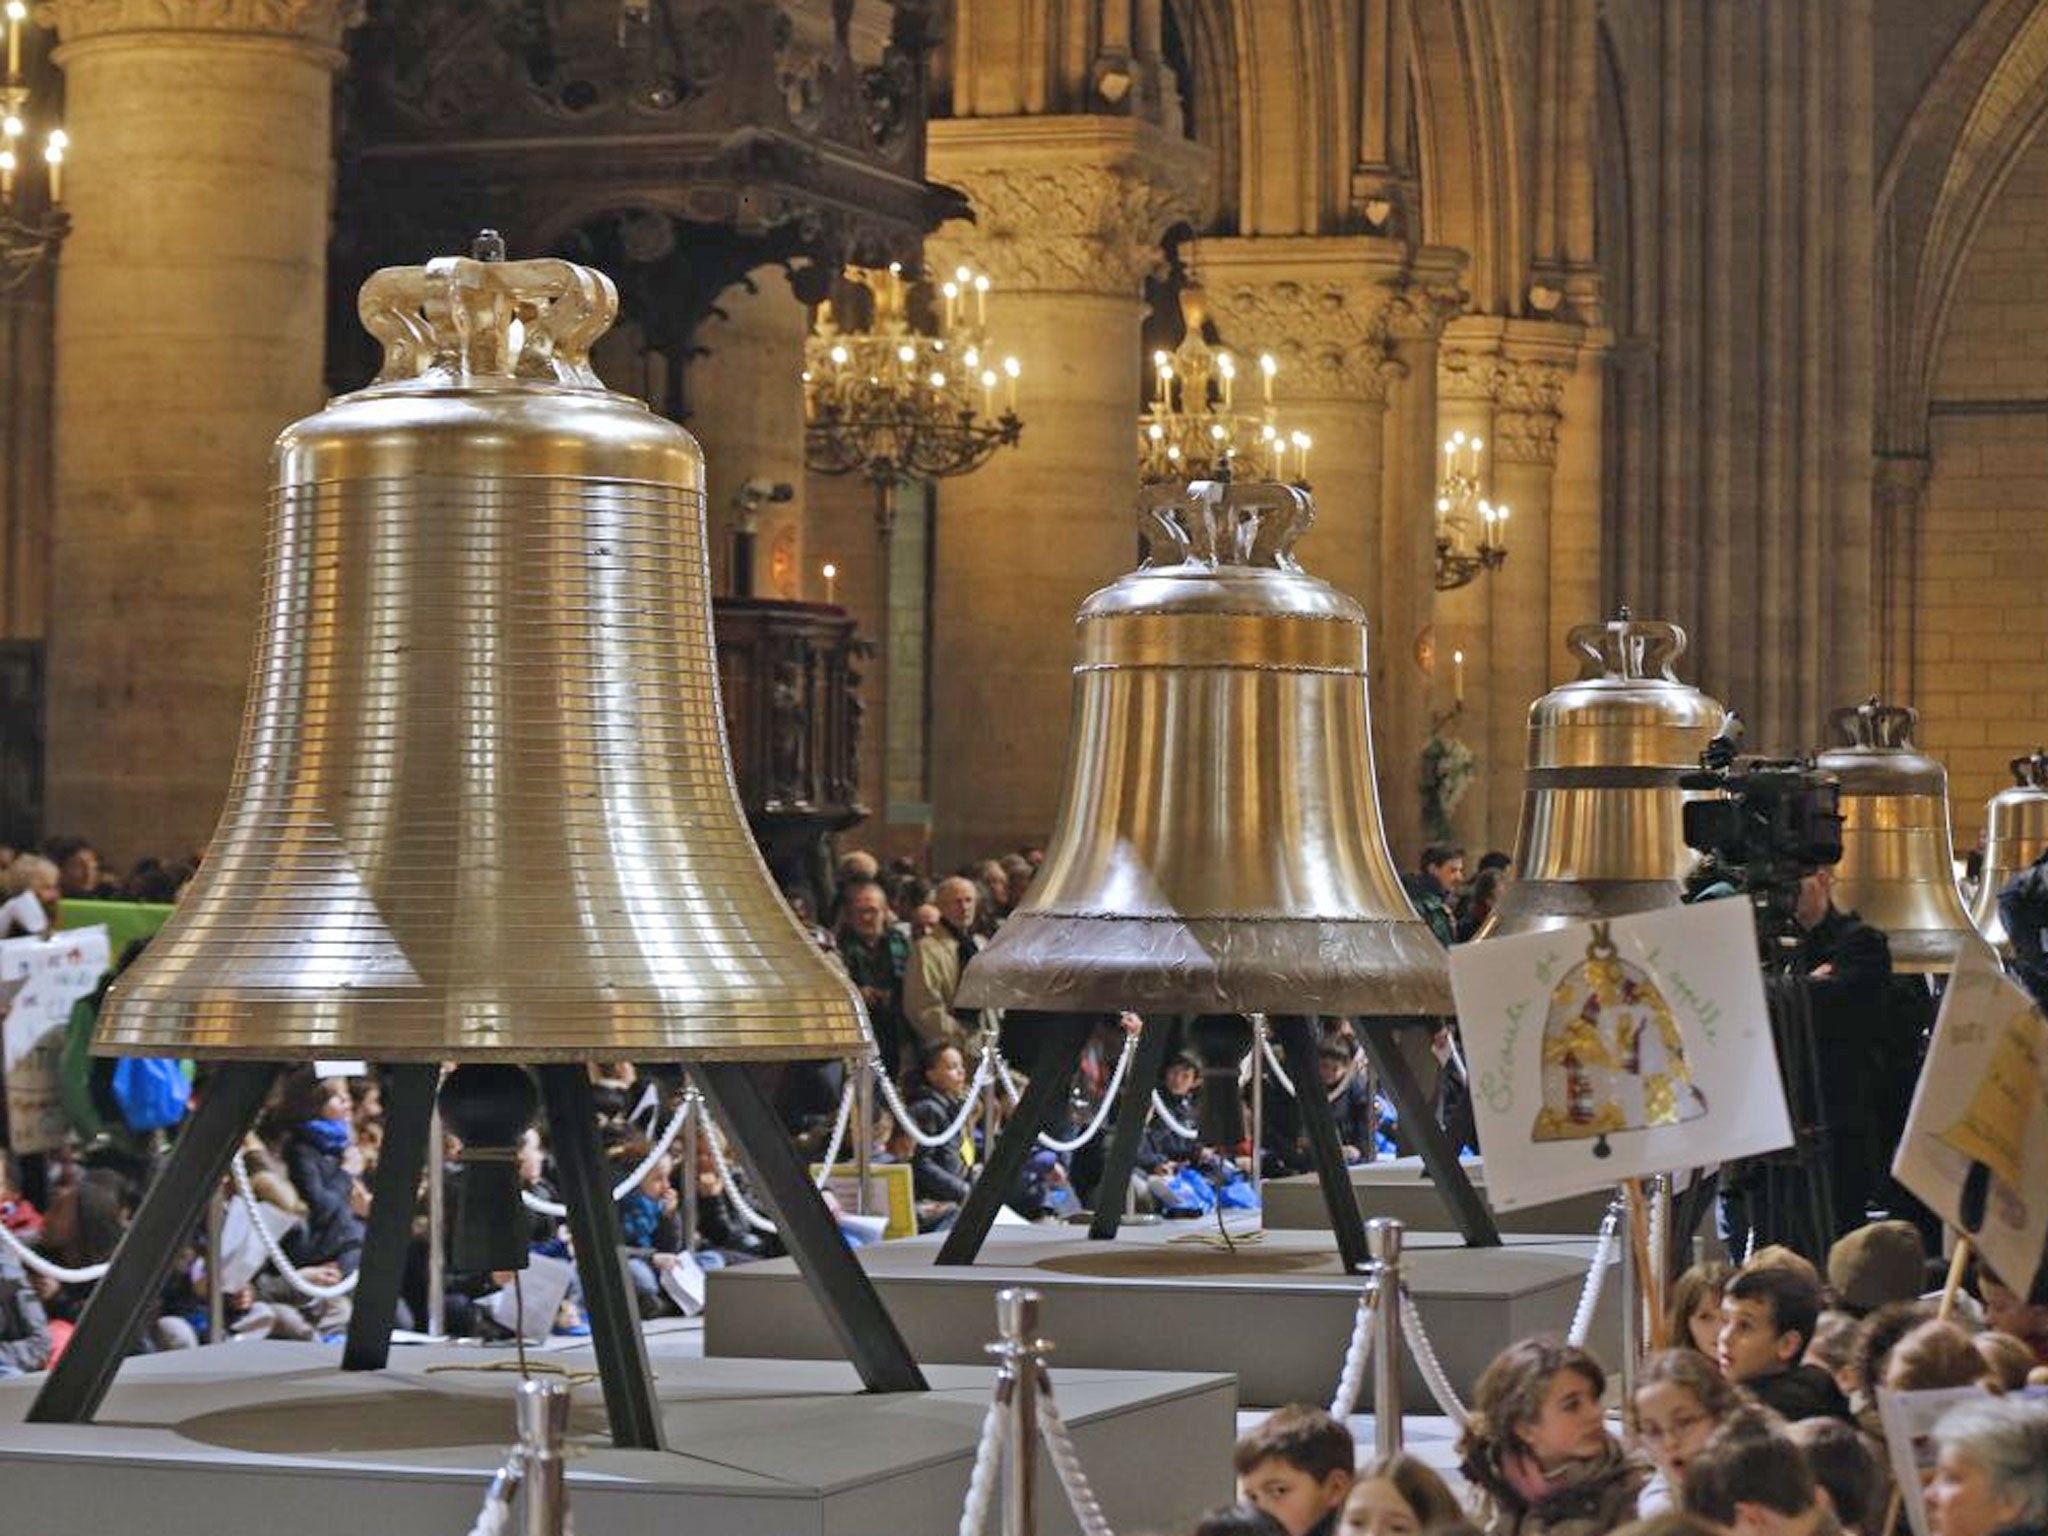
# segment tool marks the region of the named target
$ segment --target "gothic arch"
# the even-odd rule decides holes
[[[1463,249],[1470,258],[1464,274],[1475,311],[1515,314],[1528,258],[1512,86],[1494,8],[1477,0],[1414,0],[1407,8],[1419,162],[1421,243]]]

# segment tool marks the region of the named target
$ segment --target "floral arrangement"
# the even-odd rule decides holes
[[[1477,772],[1477,759],[1471,748],[1457,736],[1432,735],[1422,752],[1422,806],[1425,834],[1431,841],[1449,841],[1455,839],[1452,819]]]

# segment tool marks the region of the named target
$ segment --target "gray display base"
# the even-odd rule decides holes
[[[503,1364],[506,1352],[430,1346],[397,1349],[386,1373],[341,1373],[337,1347],[256,1342],[130,1359],[95,1425],[25,1425],[37,1378],[0,1380],[0,1532],[19,1533],[146,1531],[152,1536],[359,1536],[366,1532],[466,1532],[512,1436],[512,1373],[431,1367]],[[865,1396],[845,1363],[679,1360],[656,1349],[654,1361],[669,1453],[611,1450],[595,1381],[577,1385],[569,1498],[578,1528],[595,1536],[951,1536],[957,1529],[976,1440],[993,1390],[991,1367],[929,1366],[930,1393]],[[1053,1360],[1054,1389],[1086,1470],[1117,1530],[1172,1530],[1230,1496],[1235,1392],[1227,1376],[1100,1372]],[[1077,1530],[1048,1464],[1041,1458],[1039,1506],[1045,1531]],[[549,1364],[589,1370],[588,1349],[547,1354]]]
[[[1444,1230],[1454,1225],[1449,1211],[1426,1175],[1419,1158],[1403,1157],[1355,1166],[1348,1170],[1357,1204],[1366,1217],[1392,1217],[1413,1230]],[[1604,1191],[1553,1203],[1493,1213],[1503,1234],[1584,1234],[1590,1238],[1597,1232],[1612,1195]],[[1329,1214],[1314,1174],[1264,1181],[1265,1223],[1275,1229],[1330,1230]],[[1483,1158],[1466,1159],[1463,1164],[1482,1198],[1486,1193]]]
[[[921,1361],[973,1361],[987,1338],[995,1290],[1026,1283],[1043,1293],[1042,1332],[1057,1344],[1056,1362],[1102,1369],[1233,1372],[1245,1407],[1328,1401],[1337,1381],[1360,1295],[1360,1280],[1345,1275],[1328,1234],[1275,1230],[1233,1255],[1191,1240],[1215,1225],[1176,1222],[1126,1229],[1114,1242],[1090,1242],[1082,1228],[998,1225],[973,1267],[936,1267],[937,1237],[888,1241],[858,1254]],[[1567,1330],[1595,1247],[1591,1239],[1517,1238],[1501,1249],[1467,1250],[1454,1234],[1410,1234],[1405,1270],[1429,1334],[1458,1392],[1468,1396],[1491,1356],[1511,1341],[1537,1333]],[[722,1357],[831,1357],[837,1349],[793,1264],[783,1260],[712,1272],[706,1321],[705,1353]],[[1610,1278],[1590,1343],[1603,1358],[1614,1359],[1619,1315]],[[1406,1370],[1406,1405],[1422,1411],[1432,1407],[1411,1360]]]

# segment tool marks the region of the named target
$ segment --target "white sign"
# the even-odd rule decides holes
[[[1875,1392],[1894,1483],[1901,1494],[1912,1536],[1931,1536],[1925,1496],[1925,1485],[1935,1469],[1939,1453],[1932,1436],[1941,1419],[1956,1406],[1985,1398],[1988,1394],[1980,1386],[1916,1391],[1895,1391],[1881,1387]]]
[[[69,1128],[60,1093],[60,1064],[65,1026],[74,1003],[92,992],[109,967],[109,938],[104,925],[58,932],[51,937],[0,941],[0,990],[15,988],[0,1027],[0,1074],[4,1074],[8,1142],[14,1152],[46,1152],[64,1145]]]
[[[1988,956],[1968,950],[1952,974],[1892,1170],[1898,1181],[1971,1241],[2005,1285],[2025,1296],[2035,1287],[2048,1241],[2048,1064],[2048,1022],[2024,990],[2005,976]]]
[[[1450,969],[1492,1206],[1506,1211],[1610,1187],[1623,1180],[1762,1154],[1793,1142],[1762,985],[1752,910],[1746,900],[1727,899],[1460,946],[1451,951]]]

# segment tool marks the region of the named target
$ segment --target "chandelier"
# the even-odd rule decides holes
[[[17,289],[54,255],[69,228],[68,216],[61,209],[63,167],[70,140],[62,126],[51,126],[44,133],[39,158],[29,149],[33,116],[30,90],[21,68],[24,36],[31,24],[26,0],[7,0],[0,12],[6,31],[7,72],[4,85],[0,85],[0,293]],[[31,158],[41,159],[45,172],[39,187],[28,174]]]
[[[1492,503],[1481,496],[1483,439],[1458,430],[1443,445],[1444,461],[1437,488],[1435,508],[1435,589],[1445,591],[1465,586],[1485,572],[1498,569],[1506,559],[1505,537],[1509,507]]]
[[[872,316],[864,329],[842,329],[833,301],[821,302],[806,342],[804,380],[805,467],[827,475],[861,474],[875,487],[877,530],[886,538],[893,522],[893,486],[902,478],[941,479],[979,469],[998,449],[1018,443],[1023,425],[1015,410],[1020,365],[1014,356],[998,356],[986,335],[989,278],[963,265],[940,284],[906,285],[899,263],[882,272],[848,268],[845,281],[866,293]],[[914,298],[928,321],[921,329],[911,318]]]
[[[1174,351],[1157,350],[1152,354],[1153,391],[1139,423],[1137,446],[1141,482],[1152,483],[1249,471],[1262,478],[1306,484],[1310,436],[1281,428],[1274,406],[1275,357],[1266,352],[1256,358],[1261,402],[1255,411],[1238,407],[1238,380],[1245,370],[1231,350],[1211,345],[1204,336],[1200,291],[1191,285],[1179,296],[1186,328],[1184,338]]]

